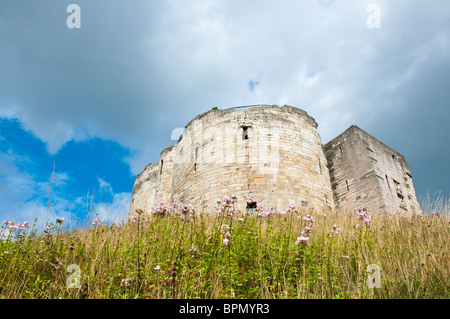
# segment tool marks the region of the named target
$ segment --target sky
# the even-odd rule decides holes
[[[410,167],[419,201],[428,194],[449,194],[450,72],[450,2],[445,0],[420,1],[354,0],[216,0],[95,1],[79,0],[1,0],[0,5],[0,220],[52,220],[63,217],[75,225],[95,216],[106,222],[118,222],[127,217],[134,179],[150,163],[158,161],[161,150],[177,142],[171,139],[172,131],[183,128],[194,117],[215,107],[224,108],[243,105],[263,104],[292,105],[303,109],[317,120],[319,133],[324,145],[352,125],[358,126],[405,156]]]

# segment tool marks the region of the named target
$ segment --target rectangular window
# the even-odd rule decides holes
[[[385,175],[386,181],[389,189],[392,189],[390,187],[389,180],[387,175]]]
[[[250,202],[252,203],[247,203],[246,212],[253,213],[255,212],[253,211],[255,211],[257,207],[257,203],[255,202]]]
[[[346,186],[348,192],[349,190],[349,185],[347,179],[346,181]]]
[[[248,127],[245,126],[241,128],[243,128],[243,136],[242,136],[244,143],[247,143],[248,141]]]
[[[162,174],[163,166],[163,160],[161,160],[160,165],[160,176]]]

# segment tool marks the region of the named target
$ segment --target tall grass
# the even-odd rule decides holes
[[[202,203],[196,211],[191,205],[166,206],[161,203],[148,212],[138,211],[130,221],[121,225],[101,226],[98,220],[85,229],[63,230],[64,221],[59,220],[49,225],[44,233],[38,235],[32,226],[7,222],[1,227],[0,254],[0,297],[6,298],[279,298],[449,298],[449,220],[441,217],[399,217],[383,215],[361,216],[354,212],[321,213],[302,210],[292,206],[285,212],[272,213],[259,206],[253,214],[234,210],[234,198],[227,197],[219,203]],[[380,267],[381,288],[369,288],[367,281],[369,277],[368,266],[374,264]],[[79,267],[79,288],[70,288],[76,273],[67,272],[68,266],[74,264]],[[441,213],[442,217],[448,213],[448,205]]]

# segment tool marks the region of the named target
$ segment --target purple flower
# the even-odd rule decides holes
[[[312,233],[312,228],[308,226],[305,226],[304,231],[302,231],[302,236],[305,237],[310,236]]]
[[[262,204],[257,204],[256,211],[259,212],[263,212],[264,208]]]
[[[222,206],[223,208],[230,207],[232,206],[230,205],[234,202],[233,198],[227,195],[226,194],[223,198],[222,202]]]
[[[253,198],[249,196],[248,195],[245,199],[247,203],[252,203],[253,202]]]
[[[49,235],[53,234],[52,233],[52,230],[48,224],[44,230],[44,234],[45,233]]]
[[[357,218],[360,219],[364,219],[364,217],[368,216],[368,213],[367,208],[363,207],[359,209],[357,213]]]
[[[168,207],[162,202],[161,202],[152,207],[152,208],[155,212],[156,213],[163,215],[167,212],[169,211],[169,207]]]
[[[305,236],[302,236],[298,237],[295,243],[296,246],[298,246],[303,243],[305,245],[308,247],[310,246],[309,241],[310,238]]]
[[[225,245],[225,246],[229,244],[229,242],[228,238],[224,238],[223,241],[223,245]]]
[[[294,210],[296,209],[296,205],[292,204],[290,204],[289,207],[289,209]]]
[[[361,225],[358,224],[356,227],[357,229],[361,229],[365,227],[364,226],[367,228],[371,228],[371,224],[370,224],[372,217],[370,216],[368,211],[367,208],[363,207],[361,208],[360,208],[356,214],[357,215],[357,219],[361,219],[363,220],[363,224]]]
[[[273,214],[274,213],[270,210],[266,211],[258,211],[260,212],[256,215],[259,217],[267,218],[269,216]]]
[[[337,224],[334,224],[333,226],[333,230],[331,232],[332,235],[338,235],[340,231],[340,230],[341,229],[337,228]]]

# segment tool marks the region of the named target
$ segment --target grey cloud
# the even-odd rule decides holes
[[[157,161],[160,150],[172,144],[171,135],[173,129],[183,126],[197,115],[215,106],[222,107],[257,103],[290,104],[304,109],[317,119],[322,140],[326,142],[353,124],[357,124],[404,154],[417,174],[418,189],[422,191],[432,183],[448,191],[448,176],[427,165],[423,155],[425,149],[437,159],[448,157],[448,153],[437,145],[448,145],[449,130],[443,119],[448,117],[449,91],[444,87],[449,81],[449,2],[435,1],[433,7],[424,3],[405,1],[379,1],[382,17],[382,28],[373,30],[366,27],[367,6],[374,1],[319,1],[303,2],[287,1],[132,1],[77,1],[82,11],[82,28],[70,31],[65,25],[67,1],[3,1],[0,5],[0,40],[3,48],[0,52],[0,114],[17,115],[27,128],[47,143],[50,152],[56,152],[69,139],[81,140],[96,136],[117,141],[134,151],[134,156],[128,159],[133,173],[139,173],[148,162]],[[256,90],[249,90],[249,82],[261,73],[265,75]]]

